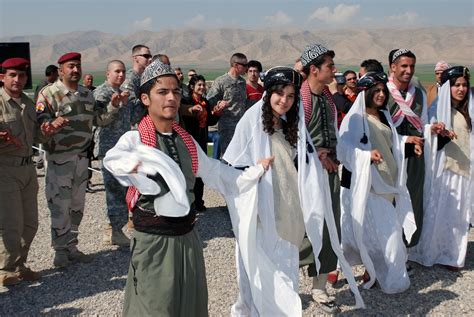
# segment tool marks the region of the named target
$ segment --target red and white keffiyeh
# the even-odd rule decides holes
[[[407,96],[404,98],[396,86],[393,81],[393,77],[390,77],[387,85],[388,89],[394,100],[398,104],[399,108],[396,113],[392,115],[392,120],[397,128],[402,122],[405,117],[419,132],[423,132],[423,124],[421,118],[411,109],[414,101],[416,91],[415,87],[411,82],[408,86]]]
[[[300,91],[301,99],[303,103],[305,120],[305,123],[308,124],[311,118],[313,110],[312,103],[312,95],[311,90],[309,84],[307,80],[305,80],[302,85]],[[336,120],[337,116],[337,111],[332,95],[329,90],[328,86],[325,86],[322,92],[327,99],[331,108],[334,120]]]

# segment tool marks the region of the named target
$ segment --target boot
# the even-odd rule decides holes
[[[40,279],[41,278],[41,274],[38,272],[36,272],[25,266],[21,266],[19,270],[19,276],[22,280],[29,281],[36,281]]]
[[[103,240],[105,244],[110,245],[116,245],[122,247],[126,247],[130,246],[130,240],[124,233],[121,229],[114,229],[110,227],[105,229]]]
[[[19,284],[21,280],[19,276],[18,272],[5,272],[0,275],[0,286],[11,286]]]
[[[68,251],[66,250],[57,250],[55,254],[55,259],[54,257],[53,265],[56,267],[63,268],[68,266],[72,263],[71,262],[68,257]]]
[[[68,259],[73,262],[85,263],[89,263],[92,262],[93,258],[93,256],[89,254],[86,254],[82,252],[77,249],[74,250],[69,252],[68,255]]]

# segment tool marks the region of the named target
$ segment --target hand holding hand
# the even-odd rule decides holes
[[[111,104],[115,107],[119,107],[121,103],[121,100],[122,98],[120,94],[116,92],[114,92],[111,97]]]
[[[424,139],[420,137],[414,136],[409,136],[406,141],[406,143],[410,143],[421,146],[422,147],[424,143]]]

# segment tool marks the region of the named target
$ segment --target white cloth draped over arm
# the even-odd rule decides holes
[[[157,215],[172,217],[182,217],[189,213],[190,207],[186,192],[186,184],[184,176],[179,167],[171,158],[161,151],[155,148],[148,146],[142,144],[137,131],[129,131],[122,136],[114,147],[107,152],[103,161],[104,167],[112,173],[122,186],[135,186],[140,193],[146,195],[159,195],[160,189],[154,180],[147,177],[147,175],[161,174],[171,191],[154,199],[154,208]],[[136,173],[131,172],[138,166]]]

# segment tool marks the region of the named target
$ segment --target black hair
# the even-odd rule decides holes
[[[259,61],[255,60],[250,60],[248,63],[248,68],[252,67],[257,68],[259,72],[262,72],[263,68],[261,63]]]
[[[465,78],[467,84],[468,90],[463,100],[459,102],[459,104],[454,108],[458,111],[463,115],[465,119],[469,129],[469,131],[472,131],[472,126],[471,119],[469,113],[469,107],[470,85],[470,79],[468,75],[463,75],[465,76],[461,76],[449,79],[450,83],[450,87],[454,86],[454,85],[458,78],[462,77]]]
[[[382,65],[378,60],[374,59],[366,59],[368,60],[364,60],[359,66],[365,68],[366,72],[384,72],[383,66]]]
[[[378,89],[378,84],[376,84],[371,87],[365,91],[365,103],[367,108],[373,108],[373,98]],[[385,109],[388,102],[389,96],[389,92],[387,87],[384,83],[383,87],[383,91],[385,95],[385,100],[383,105],[378,109]]]
[[[188,86],[189,96],[192,96],[193,90],[195,86],[198,81],[204,81],[205,84],[206,82],[204,76],[196,74],[197,75],[192,76],[190,80],[189,81]]]
[[[344,79],[347,75],[352,74],[353,74],[357,76],[356,72],[352,70],[348,70],[343,73]]]
[[[50,76],[54,73],[57,73],[58,71],[58,67],[55,65],[48,65],[45,69],[45,76]]]
[[[295,95],[294,102],[292,106],[286,114],[286,128],[284,127],[283,129],[286,139],[292,147],[296,147],[298,139],[298,125],[299,117],[298,113],[299,91],[295,86]],[[267,91],[266,89],[266,94],[263,98],[262,113],[262,119],[264,130],[267,134],[271,135],[275,132],[273,120],[274,116],[270,101],[271,97],[273,93],[281,93],[286,86],[292,84],[278,84],[271,86]]]

